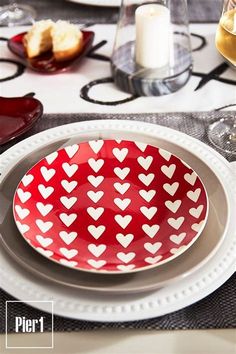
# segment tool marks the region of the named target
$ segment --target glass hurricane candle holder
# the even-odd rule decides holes
[[[129,0],[122,0],[122,2],[111,63],[112,74],[115,82],[120,89],[131,94],[141,96],[158,96],[172,93],[178,90],[185,85],[191,76],[192,66],[192,60],[186,0],[173,0],[151,1]]]

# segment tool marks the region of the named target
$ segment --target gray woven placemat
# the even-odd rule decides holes
[[[194,137],[204,142],[209,145],[211,145],[207,135],[207,132],[209,124],[219,119],[226,117],[231,117],[236,115],[236,111],[210,111],[205,112],[172,112],[137,114],[87,114],[46,114],[40,119],[37,122],[31,130],[19,138],[14,140],[14,143],[11,142],[0,147],[0,154],[17,142],[22,140],[22,139],[37,133],[41,131],[61,125],[80,121],[100,119],[122,119],[143,121],[173,128],[173,129],[178,130]],[[223,153],[221,154],[230,161],[233,161],[234,157]]]
[[[231,328],[236,328],[236,275],[234,275],[220,288],[209,296],[202,300],[190,306],[178,311],[159,317],[145,320],[125,322],[126,323],[118,322],[113,323],[109,322],[93,322],[69,319],[58,316],[54,316],[54,331],[61,332],[78,331],[100,329],[131,329],[164,330],[191,329],[208,329]],[[38,318],[44,315],[44,331],[51,331],[51,315],[44,313],[22,303],[18,303],[13,313],[9,312],[8,306],[8,319],[16,316],[16,312],[28,318]],[[5,333],[5,300],[13,300],[15,299],[0,289],[0,333]],[[12,325],[8,326],[8,333],[14,332]]]
[[[73,320],[57,316],[54,319],[54,331],[74,331],[111,328],[146,329],[198,329],[221,328],[236,328],[236,275],[234,275],[222,286],[216,291],[204,299],[195,304],[183,309],[164,316],[152,319],[122,323],[104,323]],[[82,114],[66,114],[44,115],[35,125],[30,131],[14,141],[5,145],[0,148],[0,152],[4,151],[15,143],[27,137],[44,130],[64,124],[80,121],[99,119],[124,119],[144,121],[156,124],[167,126],[186,133],[210,145],[207,135],[207,128],[210,122],[225,117],[232,116],[236,116],[236,112],[223,112],[174,113],[136,114],[125,115],[119,114],[114,115]],[[19,310],[27,317],[36,318],[43,315],[45,316],[45,329],[50,330],[51,323],[50,318],[47,314],[32,308],[24,304],[19,304]],[[0,332],[5,332],[5,322],[4,317],[6,300],[12,300],[14,298],[0,289]],[[226,156],[226,158],[233,160],[232,156]],[[10,332],[14,329],[10,327],[8,330]]]

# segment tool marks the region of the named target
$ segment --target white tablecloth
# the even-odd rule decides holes
[[[80,97],[81,88],[94,80],[110,77],[110,62],[85,57],[77,69],[71,72],[54,75],[42,75],[28,69],[20,76],[14,79],[1,82],[1,88],[0,95],[9,97],[25,95],[30,92],[35,92],[38,99],[42,101],[45,113],[81,113],[122,113],[184,111],[204,111],[218,109],[236,109],[236,70],[228,69],[219,77],[232,80],[232,84],[224,83],[211,78],[200,90],[194,91],[202,77],[193,75],[185,87],[173,94],[160,97],[141,97],[128,102],[115,105],[95,104],[85,100]],[[224,61],[216,50],[214,42],[216,24],[194,24],[190,26],[191,32],[202,37],[191,36],[193,49],[198,48],[205,38],[206,44],[202,49],[193,51],[194,66],[193,73],[208,74]],[[103,40],[108,42],[98,50],[95,54],[111,55],[116,29],[116,25],[96,25],[88,28],[95,32],[94,45]],[[113,83],[94,85],[89,92],[89,96],[94,99],[108,102],[125,99],[130,96],[117,89]],[[1,61],[0,66],[0,80],[14,74],[17,65]],[[0,41],[0,59],[7,59],[21,60],[8,50],[6,41]],[[25,27],[17,28],[1,28],[1,36],[9,38],[13,35],[25,30]]]

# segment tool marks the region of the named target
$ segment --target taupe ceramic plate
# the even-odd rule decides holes
[[[184,149],[164,140],[151,138],[150,143],[168,150],[177,155],[185,161],[191,164],[205,185],[209,198],[209,216],[201,238],[187,251],[169,264],[162,265],[157,269],[152,269],[139,273],[116,275],[115,277],[111,275],[89,274],[72,269],[62,268],[60,265],[54,264],[32,250],[19,235],[19,233],[15,225],[12,213],[12,201],[15,189],[20,180],[28,169],[40,159],[55,150],[65,145],[69,145],[74,142],[66,139],[55,142],[30,153],[19,163],[13,167],[1,185],[0,194],[1,199],[5,201],[0,205],[0,216],[2,220],[0,231],[2,241],[6,249],[17,262],[35,274],[51,281],[79,289],[83,289],[111,293],[128,293],[146,291],[150,291],[170,284],[183,278],[188,276],[201,267],[213,255],[223,239],[224,231],[227,221],[227,202],[224,190],[217,178],[208,166],[202,161],[192,154]],[[128,138],[132,140],[138,139],[142,141],[142,134],[133,134],[129,136],[116,132],[116,138]],[[103,133],[102,138],[110,138],[112,133]],[[217,213],[217,209],[222,211],[220,215]],[[147,142],[147,135],[144,142]],[[75,137],[74,141],[79,141]],[[90,139],[94,139],[93,135]]]

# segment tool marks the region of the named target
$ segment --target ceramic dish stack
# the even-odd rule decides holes
[[[25,174],[17,188],[13,203],[14,217],[19,230],[29,244],[43,255],[60,264],[82,270],[100,273],[116,273],[141,271],[166,263],[180,255],[192,245],[201,233],[207,220],[208,202],[204,186],[195,172],[185,163],[167,151],[143,143],[123,140],[93,140],[72,145],[51,153],[39,162]]]
[[[3,154],[1,169],[1,198],[5,199],[1,207],[1,237],[4,248],[1,253],[3,288],[13,295],[17,292],[19,299],[54,299],[55,313],[74,318],[103,321],[108,320],[108,314],[112,313],[112,321],[140,319],[157,316],[182,308],[204,297],[216,289],[234,272],[236,239],[233,216],[236,211],[235,176],[229,163],[214,151],[195,139],[170,129],[146,123],[125,121],[111,121],[105,120],[70,124],[43,132],[18,144]]]

